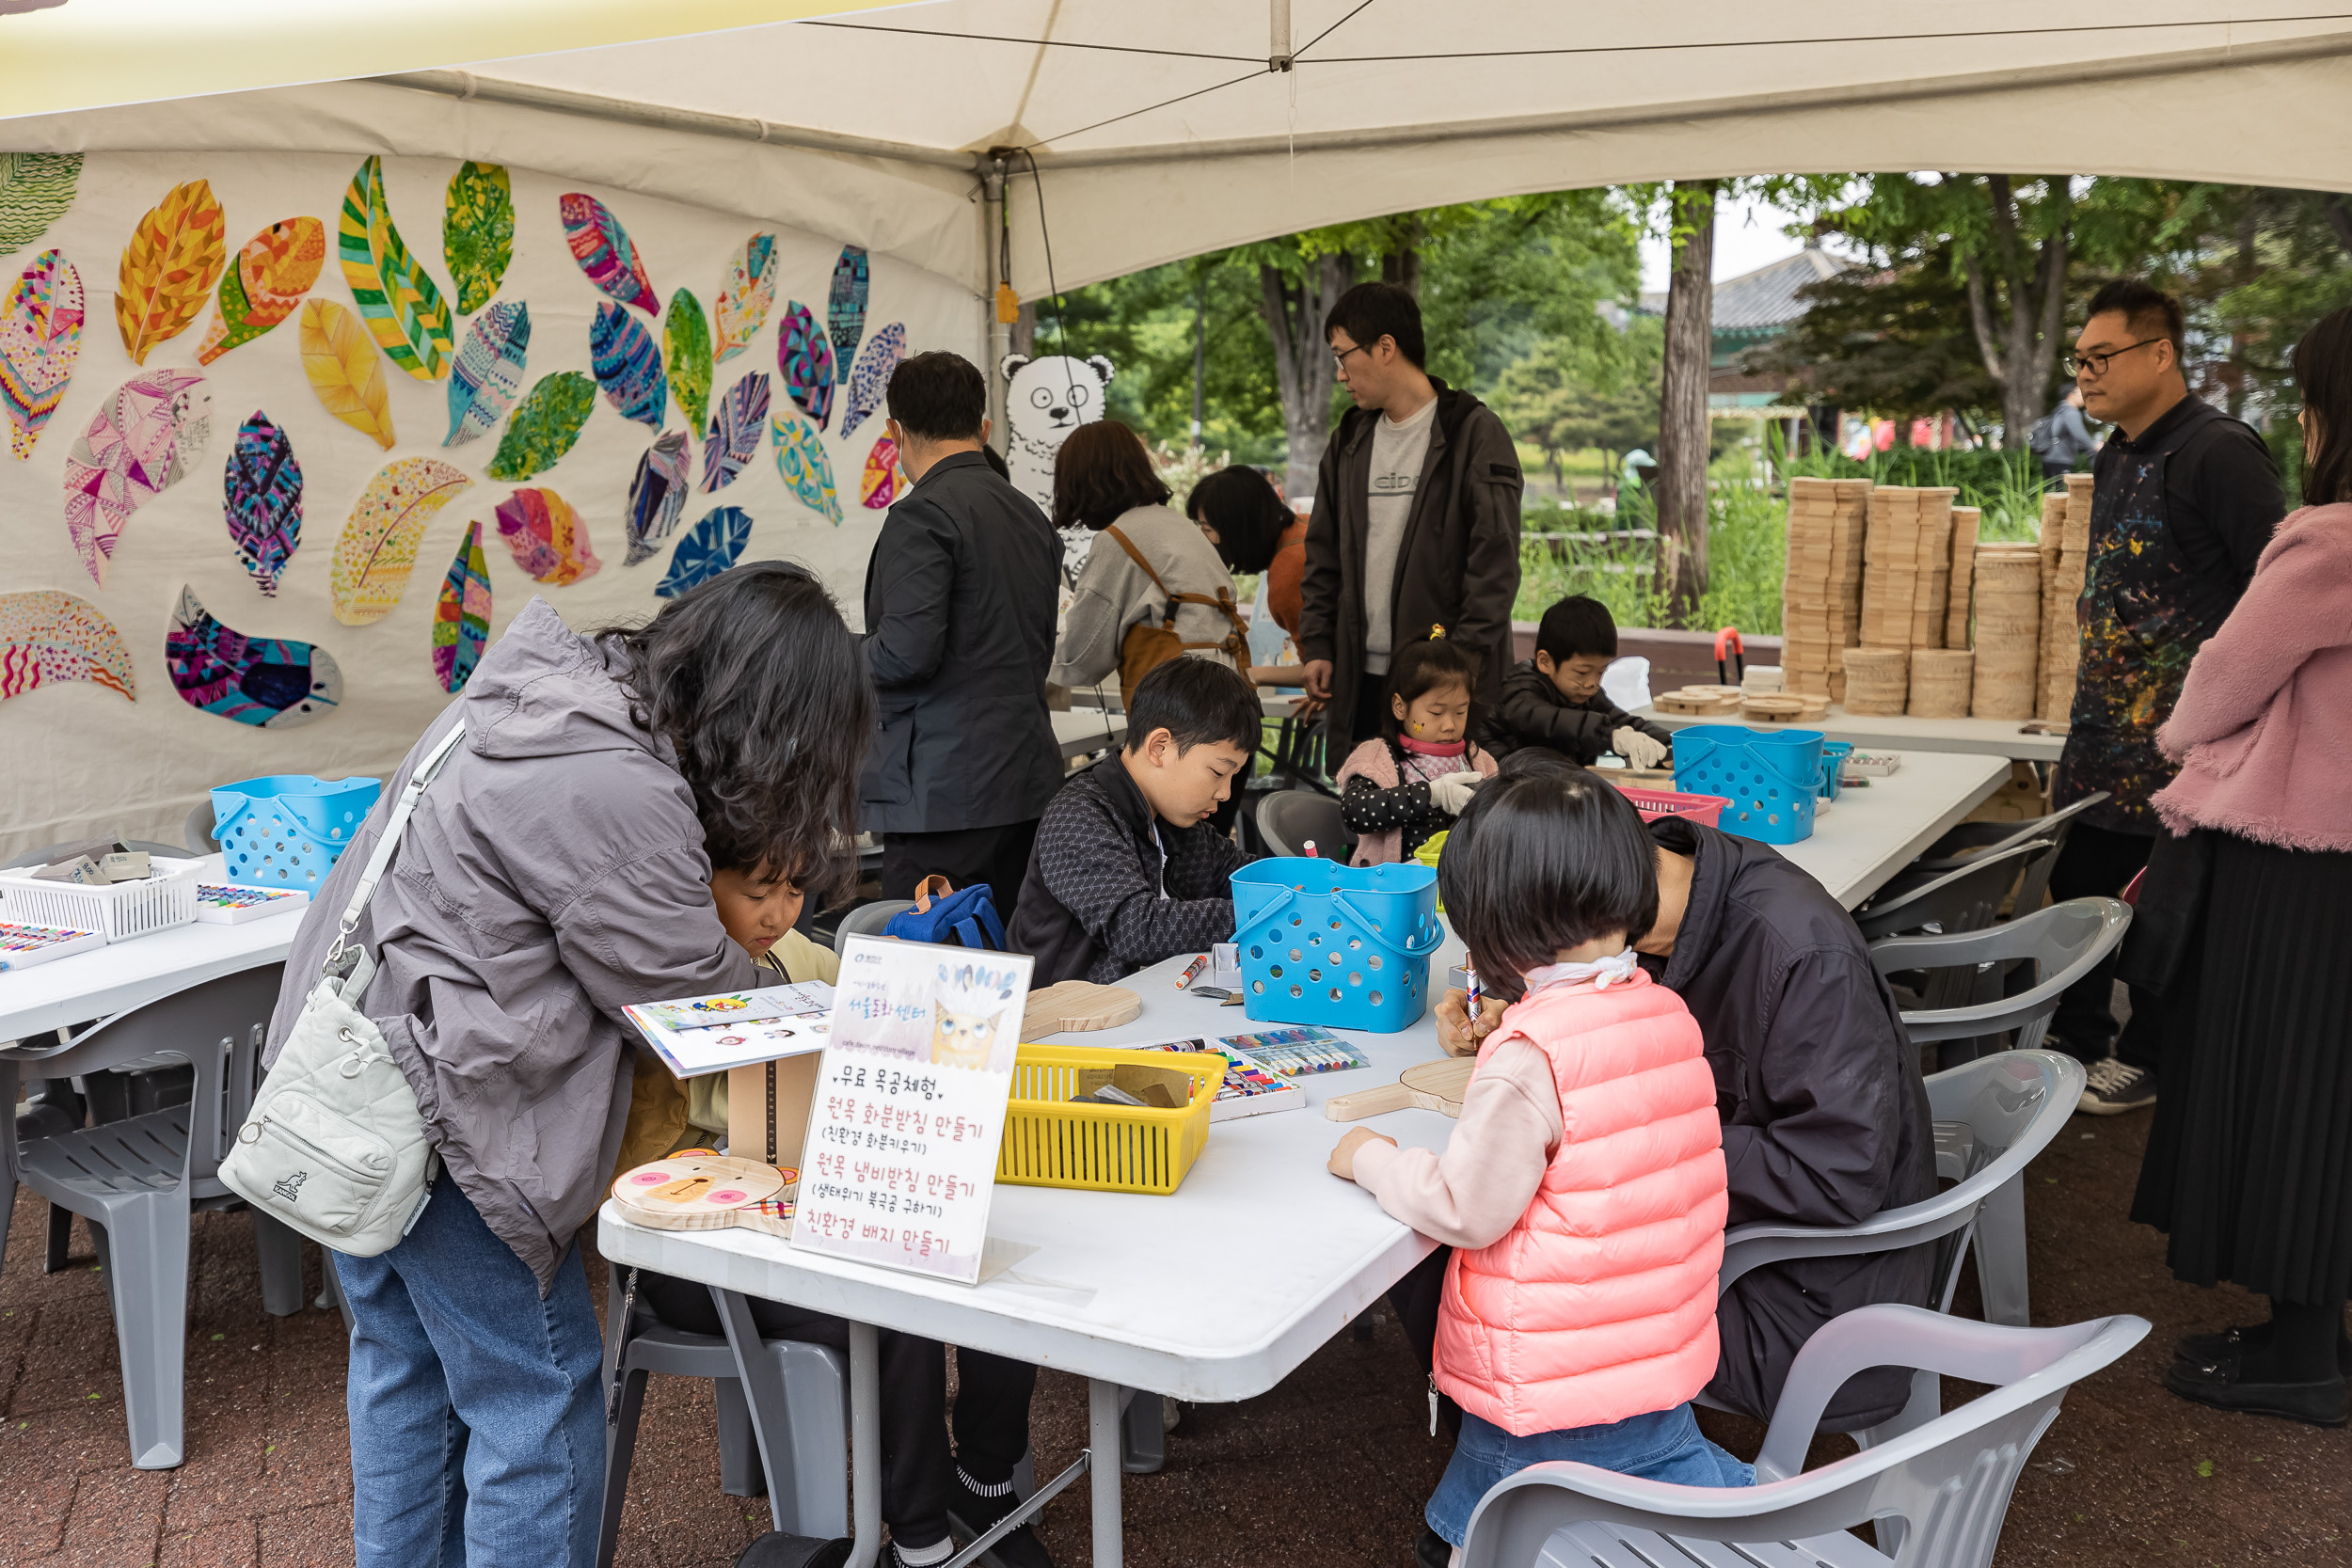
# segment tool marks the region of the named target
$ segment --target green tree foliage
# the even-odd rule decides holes
[[[1543,451],[1556,485],[1565,484],[1561,460],[1567,454],[1596,448],[1610,457],[1654,440],[1658,427],[1662,325],[1656,316],[1632,317],[1622,332],[1605,331],[1595,338],[1544,338],[1496,376],[1493,405],[1517,438]]]
[[[1810,400],[1908,420],[1951,409],[1977,415],[1999,407],[1999,388],[1987,372],[1968,322],[1964,286],[1945,245],[1884,269],[1860,266],[1803,290],[1808,311],[1788,334],[1748,353],[1744,368],[1761,373],[1786,373],[1802,382]]]

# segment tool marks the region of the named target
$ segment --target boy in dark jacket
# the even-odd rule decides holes
[[[1548,747],[1588,768],[1604,753],[1613,752],[1635,768],[1654,768],[1670,755],[1672,732],[1618,709],[1601,691],[1601,676],[1618,653],[1617,631],[1608,609],[1588,596],[1576,595],[1550,606],[1539,623],[1536,657],[1518,665],[1503,684],[1500,707],[1488,738],[1489,750],[1500,756],[1523,746]]]
[[[1228,878],[1250,858],[1209,823],[1252,759],[1262,719],[1256,690],[1239,673],[1206,659],[1179,656],[1152,670],[1136,689],[1124,751],[1072,777],[1045,810],[1008,940],[1012,949],[1034,956],[1033,987],[1074,978],[1107,984],[1171,956],[1231,940],[1235,925]]]

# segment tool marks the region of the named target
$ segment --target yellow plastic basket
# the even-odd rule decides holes
[[[1451,830],[1444,830],[1434,834],[1414,851],[1413,860],[1434,871],[1438,869],[1443,847]],[[1440,895],[1436,906],[1438,912],[1444,913],[1444,903]]]
[[[1208,1140],[1212,1102],[1224,1079],[1225,1059],[1212,1053],[1124,1052],[1112,1049],[1022,1044],[1019,1048],[996,1178],[1001,1182],[1158,1195],[1173,1194]],[[1080,1069],[1122,1064],[1178,1069],[1193,1076],[1196,1084],[1187,1107],[1174,1110],[1073,1101]]]

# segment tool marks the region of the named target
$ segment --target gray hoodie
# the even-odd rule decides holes
[[[411,750],[308,912],[290,955],[264,1061],[274,1061],[312,986],[352,888],[414,766],[461,715],[469,735],[421,800],[357,932],[382,964],[363,1001],[409,1082],[447,1171],[548,1291],[574,1237],[600,1203],[626,1117],[637,1044],[619,1009],[629,1003],[703,994],[753,983],[750,958],[724,934],[710,896],[703,831],[671,748],[630,722],[628,699],[591,641],[571,632],[544,599],[534,598],[482,660],[467,688]]]

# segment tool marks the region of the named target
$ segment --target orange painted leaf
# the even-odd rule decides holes
[[[183,332],[201,310],[225,265],[224,214],[207,182],[199,179],[175,186],[139,223],[122,254],[115,302],[118,325],[127,355],[141,365],[153,347]]]

